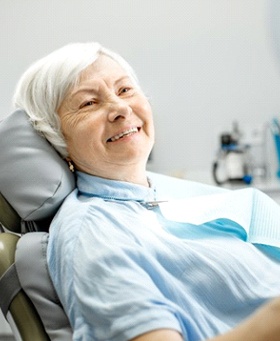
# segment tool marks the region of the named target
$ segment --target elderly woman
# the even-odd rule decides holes
[[[197,227],[189,223],[177,223],[166,219],[159,208],[149,204],[157,199],[156,189],[146,175],[146,163],[154,142],[154,129],[152,112],[149,102],[140,87],[132,69],[120,56],[94,43],[68,45],[54,52],[36,63],[27,70],[19,82],[15,96],[16,106],[25,110],[36,128],[69,163],[70,169],[76,173],[77,187],[66,199],[51,225],[48,252],[48,265],[53,282],[73,328],[75,340],[149,341],[206,340],[254,340],[271,341],[280,339],[280,301],[277,297],[280,293],[280,263],[269,254],[244,241],[236,231],[237,223],[215,220]]]

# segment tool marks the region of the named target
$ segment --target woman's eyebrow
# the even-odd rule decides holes
[[[71,97],[73,98],[73,97],[82,93],[88,93],[95,94],[99,91],[98,90],[91,86],[87,85],[88,86],[82,87],[80,88],[71,93]],[[118,79],[114,82],[114,85],[116,85],[120,83],[125,80],[127,80],[131,81],[131,79],[130,77],[126,75]]]
[[[80,88],[75,91],[71,93],[71,96],[72,98],[77,95],[81,93],[89,93],[96,94],[97,92],[97,90],[91,87],[87,87],[89,86],[81,88]]]
[[[117,84],[125,80],[127,80],[131,81],[131,78],[127,75],[125,76],[124,76],[120,78],[115,81],[115,84]]]

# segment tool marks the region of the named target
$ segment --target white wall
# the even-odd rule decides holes
[[[96,40],[122,54],[135,67],[146,93],[150,96],[154,111],[157,130],[157,143],[154,150],[151,168],[156,171],[171,173],[182,170],[188,175],[203,170],[209,170],[218,144],[218,136],[222,131],[231,129],[232,120],[237,120],[246,131],[280,113],[280,56],[278,61],[274,50],[271,29],[271,6],[277,6],[277,1],[261,0],[83,0],[54,1],[50,0],[1,0],[0,23],[0,94],[0,119],[12,111],[10,102],[15,84],[21,74],[30,63],[62,45],[74,41],[83,41]]]

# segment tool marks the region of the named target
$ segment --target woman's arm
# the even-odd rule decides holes
[[[177,331],[169,329],[161,329],[153,331],[152,331],[139,336],[130,340],[131,341],[183,341],[183,339],[182,337]]]
[[[280,341],[280,297],[271,301],[257,310],[254,314],[239,325],[237,327],[226,333],[210,339],[207,341],[269,341]],[[166,329],[159,329],[142,335],[131,340],[132,341],[183,341],[182,336],[177,331]]]
[[[211,339],[211,341],[240,341],[244,340],[249,341],[280,341],[280,298],[276,298],[260,308],[252,315],[242,323],[228,333],[216,337]]]

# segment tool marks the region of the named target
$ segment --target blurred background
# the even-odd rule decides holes
[[[156,142],[148,168],[154,171],[204,182],[212,183],[214,168],[218,181],[237,180],[249,184],[251,175],[260,182],[270,181],[273,188],[279,189],[278,159],[280,144],[279,140],[280,96],[280,0],[93,0],[1,0],[0,23],[0,120],[13,110],[11,102],[16,83],[20,76],[30,64],[53,50],[71,42],[97,41],[124,56],[136,70],[143,88],[150,100],[154,111],[156,130]],[[9,334],[9,328],[0,321],[0,334]]]
[[[143,88],[149,97],[153,107],[157,134],[157,139],[149,166],[153,171],[206,181],[211,177],[212,164],[220,147],[220,135],[231,130],[236,121],[243,137],[250,140],[252,134],[259,133],[265,123],[280,115],[280,47],[279,0],[132,0],[69,0],[65,1],[39,0],[1,0],[0,25],[0,94],[0,120],[12,111],[11,101],[16,82],[25,69],[34,61],[65,44],[78,41],[98,41],[107,47],[117,51],[129,61],[136,70]]]

